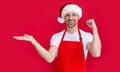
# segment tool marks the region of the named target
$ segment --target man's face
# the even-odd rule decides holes
[[[71,28],[75,27],[78,23],[79,17],[79,15],[73,12],[70,12],[66,14],[64,18],[68,27]]]

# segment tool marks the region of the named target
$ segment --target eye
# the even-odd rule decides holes
[[[78,15],[74,13],[73,16],[77,16]]]
[[[64,16],[67,17],[71,15],[67,14]]]

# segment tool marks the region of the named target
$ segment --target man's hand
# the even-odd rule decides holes
[[[95,19],[90,19],[86,21],[86,23],[90,28],[94,30],[95,29],[97,29],[96,24],[94,20]]]
[[[13,36],[14,39],[18,40],[22,40],[32,42],[30,41],[34,40],[33,36],[26,34],[23,35],[25,36]]]

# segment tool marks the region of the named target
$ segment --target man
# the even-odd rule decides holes
[[[30,35],[25,34],[24,36],[14,36],[13,38],[17,40],[21,40],[28,41],[34,45],[36,49],[40,56],[41,56],[49,63],[53,62],[55,58],[55,56],[57,60],[56,65],[55,71],[58,72],[86,72],[85,60],[87,56],[88,50],[92,56],[95,57],[99,57],[101,53],[101,42],[98,33],[96,25],[94,19],[87,20],[86,22],[88,26],[92,29],[93,35],[82,30],[78,28],[78,21],[82,16],[82,10],[78,5],[74,4],[67,4],[62,10],[61,15],[61,17],[62,18],[58,17],[58,22],[62,23],[66,22],[66,29],[60,32],[53,35],[51,39],[50,45],[50,49],[48,51],[44,48]]]

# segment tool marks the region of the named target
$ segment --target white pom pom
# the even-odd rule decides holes
[[[62,24],[64,23],[64,19],[63,19],[59,17],[58,16],[57,21]]]

